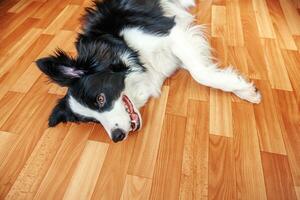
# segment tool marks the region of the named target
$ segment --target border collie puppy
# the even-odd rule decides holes
[[[164,80],[171,75],[180,67],[188,70],[194,79],[201,84],[233,93],[242,99],[255,103],[260,103],[261,96],[253,84],[249,82],[230,67],[223,69],[218,68],[217,64],[212,61],[209,45],[205,37],[201,26],[193,25],[194,18],[186,9],[194,4],[193,0],[106,0],[99,2],[95,1],[93,7],[86,9],[85,20],[82,32],[77,36],[76,47],[78,53],[77,57],[71,57],[61,50],[57,50],[54,55],[37,60],[38,67],[53,81],[63,87],[68,87],[68,91],[65,97],[60,100],[53,110],[49,120],[50,128],[61,122],[85,122],[92,121],[101,123],[111,139],[115,142],[124,140],[130,131],[135,131],[141,128],[142,122],[139,110],[147,101],[151,97],[158,97]]]

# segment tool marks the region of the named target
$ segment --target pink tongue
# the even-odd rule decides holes
[[[132,120],[137,121],[138,120],[138,116],[139,115],[135,114],[130,115],[132,116]]]
[[[129,110],[129,112],[133,113],[131,112],[135,111],[133,109],[133,107],[129,99],[126,95],[123,95],[123,100],[127,106]]]

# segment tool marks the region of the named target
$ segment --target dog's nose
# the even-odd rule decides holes
[[[126,134],[125,133],[122,129],[116,129],[112,131],[112,138],[113,142],[116,142],[114,143],[121,141],[125,138]]]

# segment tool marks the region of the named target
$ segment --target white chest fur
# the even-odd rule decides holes
[[[175,58],[171,51],[170,46],[170,40],[169,36],[163,36],[147,33],[137,28],[130,28],[122,30],[122,34],[125,40],[128,45],[139,53],[142,63],[144,63],[146,68],[151,68],[155,71],[167,77],[171,75],[174,71],[176,69],[177,63]]]
[[[144,105],[150,96],[158,96],[160,93],[160,89],[164,80],[168,77],[176,70],[177,66],[177,61],[171,51],[169,43],[169,36],[159,36],[154,34],[150,34],[146,33],[139,29],[135,28],[130,28],[122,31],[122,35],[127,43],[130,47],[138,52],[140,57],[139,58],[148,71],[144,73],[138,72],[130,74],[126,79],[125,86],[125,91],[131,98],[134,102],[137,107],[140,107]]]

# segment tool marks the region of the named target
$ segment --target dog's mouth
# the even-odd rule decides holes
[[[140,129],[141,127],[141,118],[138,111],[137,110],[134,106],[132,102],[130,100],[126,95],[123,95],[122,98],[122,100],[126,109],[126,110],[130,117],[131,123],[131,131],[135,131]]]

